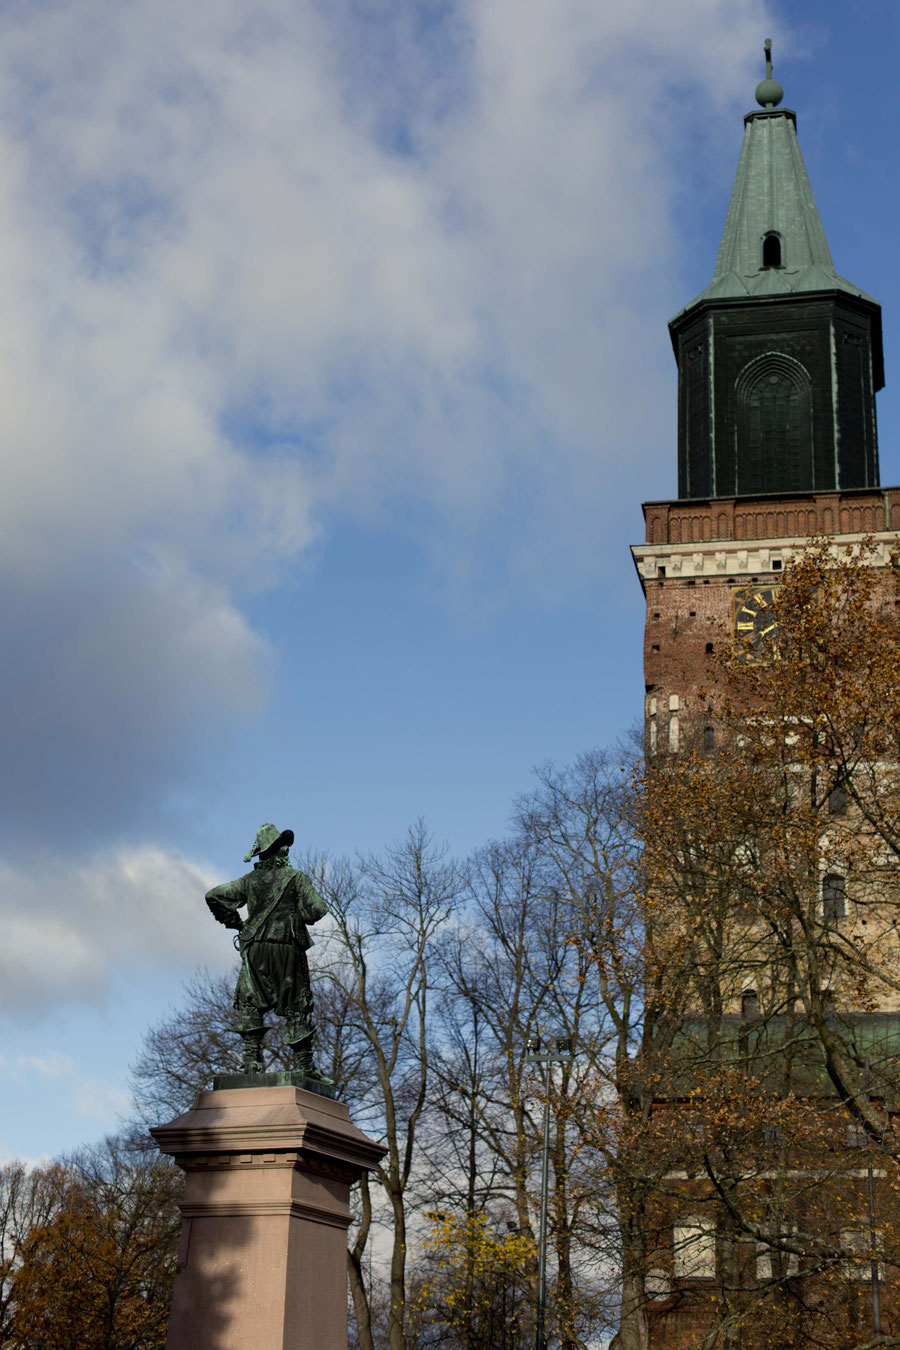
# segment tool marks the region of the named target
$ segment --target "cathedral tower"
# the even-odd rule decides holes
[[[711,283],[668,324],[678,367],[678,496],[644,504],[645,541],[631,550],[646,601],[644,668],[647,753],[658,763],[692,748],[715,755],[719,727],[703,724],[717,647],[737,636],[751,645],[765,640],[767,615],[787,562],[814,536],[828,535],[840,546],[873,539],[869,562],[884,579],[900,537],[900,487],[880,487],[874,395],[884,384],[880,306],[876,300],[836,272],[801,154],[795,112],[781,107],[783,91],[773,78],[768,42],[766,78],[756,89],[758,108],[744,117],[744,138]],[[676,1348],[699,1345],[708,1329],[713,1285],[731,1260],[729,1298],[750,1300],[774,1270],[763,1236],[719,1228],[706,1173],[667,1172],[655,1250],[647,1255],[650,1345]],[[840,1017],[868,1079],[870,1065],[900,1058],[900,983],[867,998],[829,1004],[828,1017]],[[768,1015],[774,1038],[782,1013],[766,1012],[768,954],[754,971],[737,959],[734,988],[723,989],[714,1011],[690,1007],[687,1016],[730,1025],[739,1048]],[[853,874],[823,870],[807,887],[819,927],[837,944],[869,941],[852,897]],[[860,1208],[865,1171],[853,1162],[844,1189],[823,1187],[823,1205],[838,1217],[837,1251],[850,1251],[856,1227],[840,1230],[840,1213]],[[678,1097],[682,1061],[658,1101],[675,1134],[690,1123],[703,1094]],[[782,1279],[799,1295],[806,1276],[789,1248],[783,1255]],[[847,1129],[829,1086],[821,1093],[828,1130]],[[826,808],[845,817],[847,834],[860,834],[843,791]],[[785,1160],[765,1174],[767,1183],[802,1176]],[[792,992],[784,1003],[792,1030],[807,1015]],[[756,1347],[753,1330],[735,1331],[722,1344]],[[880,939],[900,958],[900,922]],[[870,1160],[869,1213],[885,1201],[872,1179]],[[846,1286],[857,1289],[860,1266],[847,1262]],[[791,1058],[773,1038],[770,1063]],[[863,1323],[869,1315],[861,1295],[854,1306]],[[873,1300],[880,1298],[878,1269],[872,1269]],[[734,930],[723,927],[722,948]],[[835,1157],[845,1149],[836,1133]]]

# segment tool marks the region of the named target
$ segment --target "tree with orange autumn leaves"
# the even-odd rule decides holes
[[[83,1150],[68,1162],[27,1173],[19,1163],[3,1167],[0,1188],[4,1206],[3,1305],[0,1344],[18,1350],[163,1350],[174,1266],[174,1245],[180,1222],[177,1206],[179,1183],[174,1169],[164,1160],[126,1148],[120,1141],[108,1140],[97,1148]]]
[[[672,1334],[665,1344],[767,1346],[805,1343],[850,1349],[872,1338],[870,1263],[877,1258],[882,1276],[884,1345],[900,1345],[900,1323],[892,1304],[900,1267],[900,1177],[891,1109],[900,1075],[900,575],[886,547],[871,539],[845,548],[821,538],[794,557],[771,606],[771,637],[761,649],[726,643],[681,754],[650,760],[634,799],[642,850],[648,996],[640,1050],[628,1071],[655,1099],[640,1132],[624,1141],[623,1168],[645,1174],[663,1126],[665,1173],[651,1167],[655,1192],[638,1212],[643,1264],[667,1272],[686,1267],[666,1246],[672,1232],[715,1243],[707,1285],[673,1284],[648,1304],[660,1326],[694,1324],[686,1340]],[[635,1317],[621,1344],[640,1346],[647,1289],[634,1289]],[[877,1233],[872,1241],[865,1176],[872,1159]],[[677,1226],[687,1210],[693,1225]]]

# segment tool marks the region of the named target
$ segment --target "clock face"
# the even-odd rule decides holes
[[[762,664],[777,658],[777,620],[772,611],[772,605],[780,589],[778,585],[765,584],[734,588],[732,594],[733,632],[742,655],[750,664]]]

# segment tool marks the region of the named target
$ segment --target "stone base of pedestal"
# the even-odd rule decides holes
[[[335,1098],[334,1084],[321,1082],[309,1077],[303,1071],[289,1071],[256,1072],[250,1073],[222,1073],[214,1076],[213,1085],[214,1090],[234,1089],[239,1088],[244,1089],[277,1086],[294,1086],[324,1097]]]
[[[186,1174],[182,1229],[166,1350],[347,1350],[347,1277],[346,1232],[349,1222],[349,1186],[365,1171],[377,1165],[385,1151],[351,1124],[346,1105],[295,1087],[286,1085],[200,1092],[191,1111],[152,1131],[160,1150],[172,1156]]]

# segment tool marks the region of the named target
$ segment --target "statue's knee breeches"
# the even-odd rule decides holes
[[[288,1015],[284,1039],[285,1045],[295,1048],[311,1042],[316,1028],[311,1016],[304,1013],[299,1015]]]
[[[238,1006],[238,1010],[240,1022],[240,1034],[244,1036],[261,1035],[265,1033],[265,1023],[262,1011],[252,1003],[242,1001]]]

